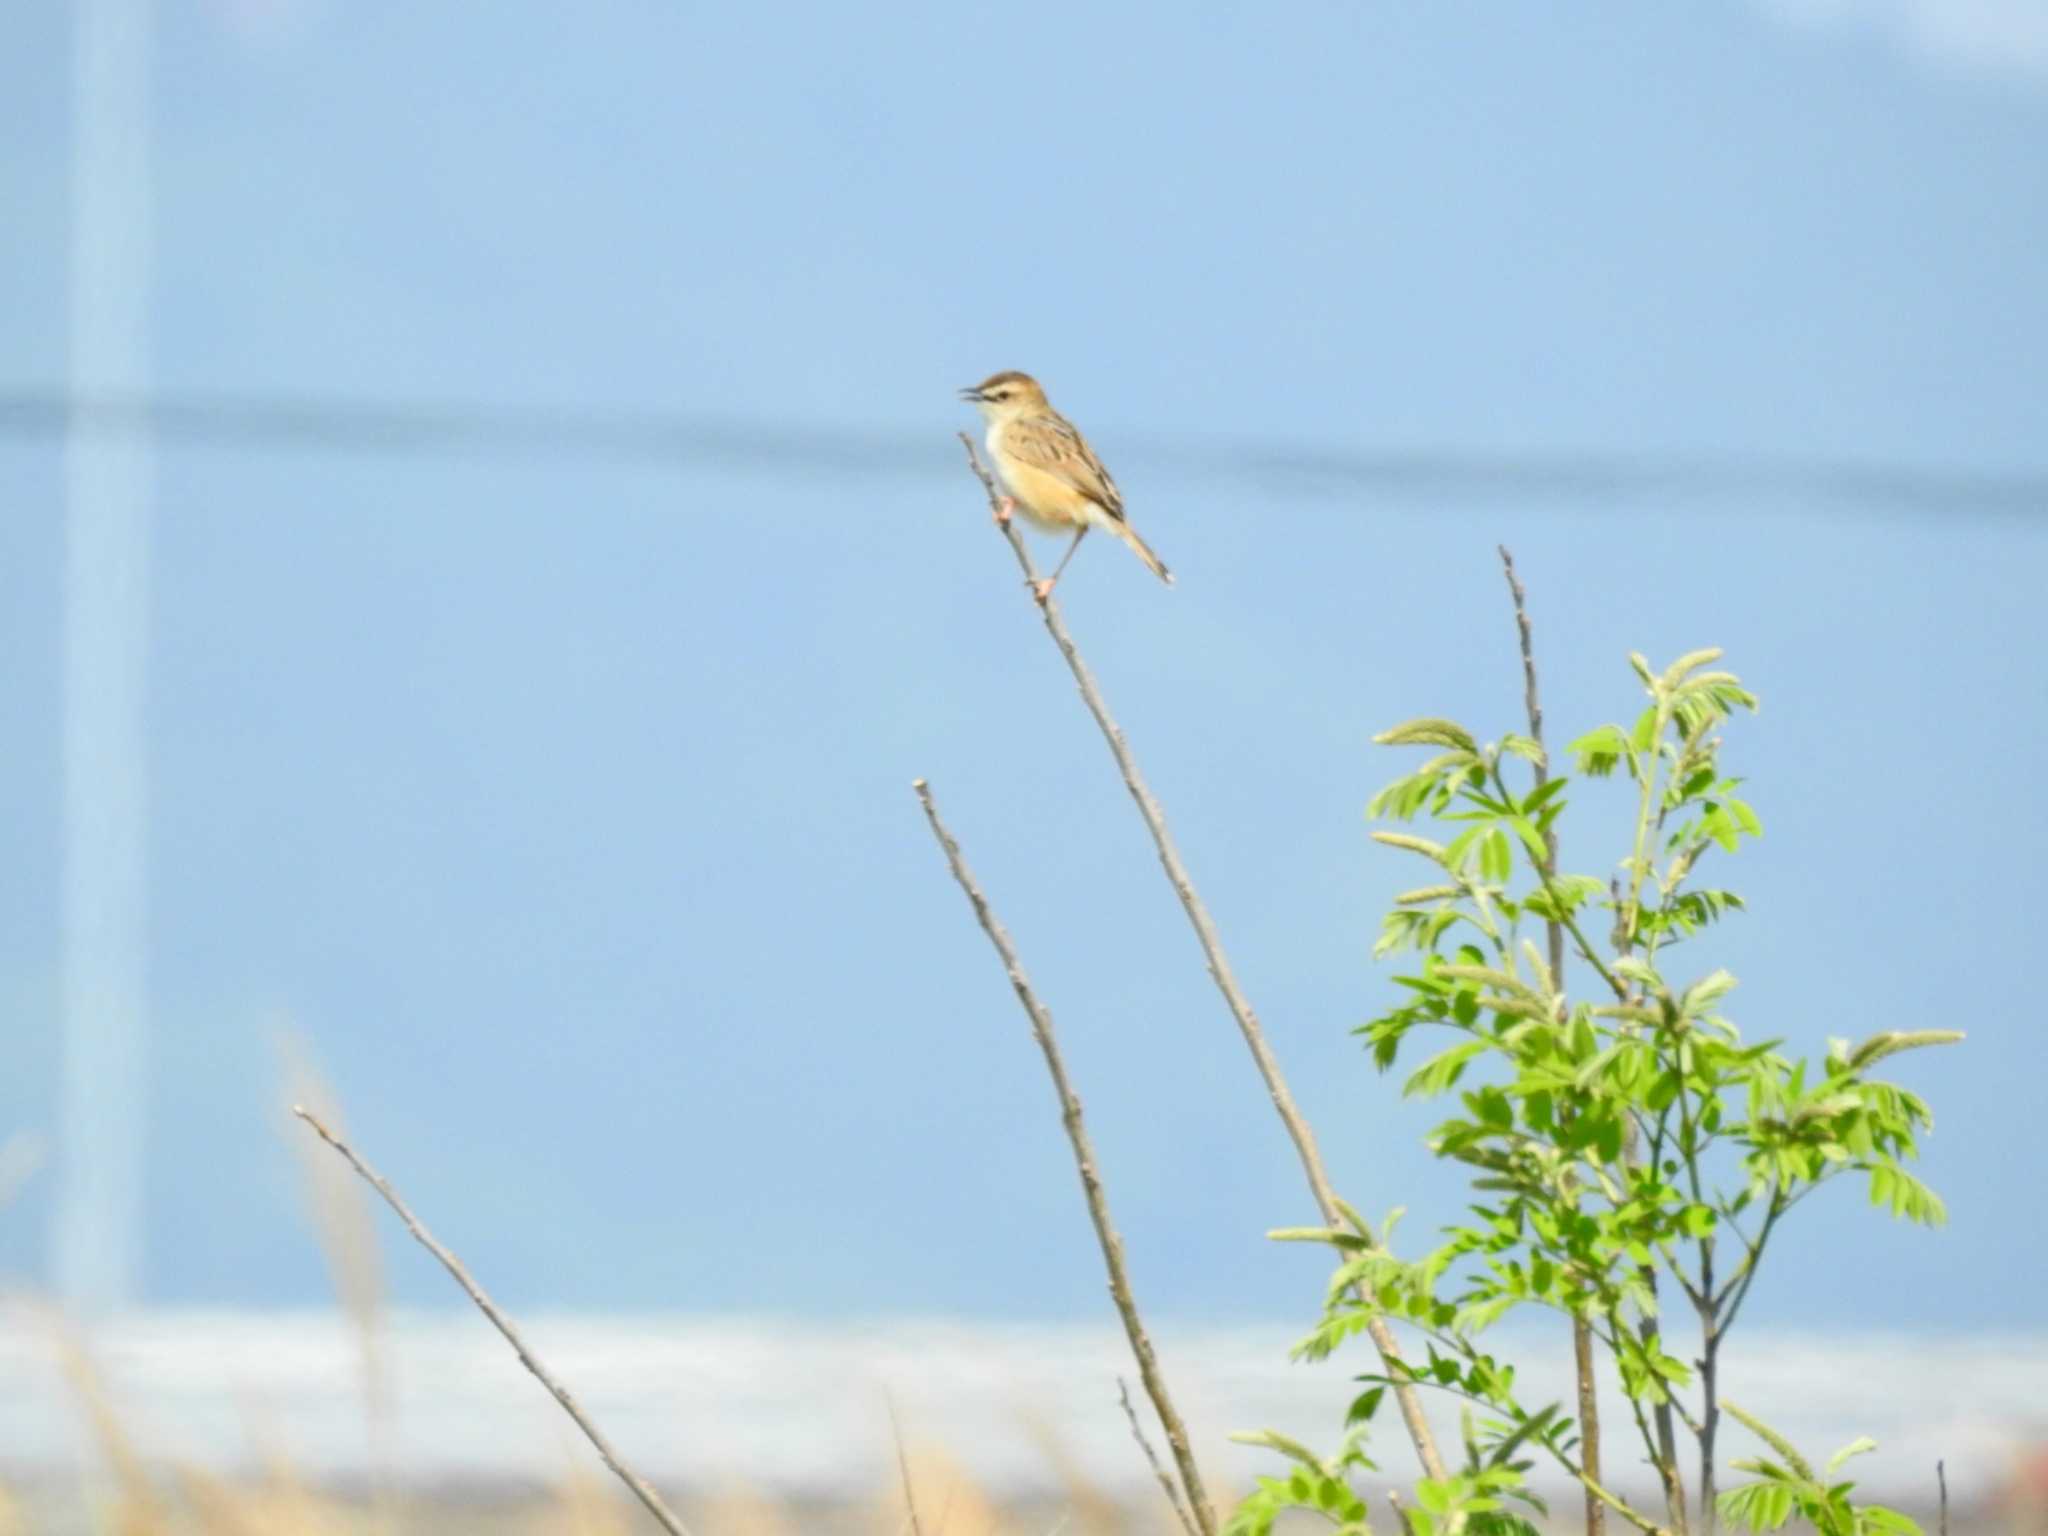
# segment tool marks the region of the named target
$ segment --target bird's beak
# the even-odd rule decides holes
[[[964,401],[978,403],[984,400],[983,392],[977,387],[970,387],[959,390],[959,398]]]

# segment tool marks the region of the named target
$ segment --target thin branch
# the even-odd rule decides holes
[[[1708,1305],[1705,1295],[1676,1268],[1676,1261],[1668,1249],[1660,1248],[1660,1252],[1664,1253],[1669,1271],[1688,1301],[1692,1303],[1696,1311],[1704,1311]]]
[[[1622,1516],[1648,1536],[1672,1536],[1671,1531],[1659,1526],[1649,1517],[1639,1512],[1581,1469],[1574,1469],[1559,1456],[1568,1471],[1572,1471],[1584,1487],[1606,1506]]]
[[[1032,989],[1010,937],[993,912],[964,861],[958,844],[941,820],[926,780],[918,779],[913,786],[934,835],[977,920],[999,956],[1043,1054],[1062,1108],[1062,1116],[1109,1278],[1110,1293],[1124,1327],[1144,1385],[1163,1427],[1189,1503],[1202,1536],[1215,1536],[1216,1523],[1183,1422],[1171,1398],[1127,1279],[1121,1240],[1114,1227],[1092,1145],[1085,1126],[1081,1102],[1071,1086],[1050,1016]]]
[[[391,1207],[414,1238],[436,1258],[507,1341],[523,1365],[545,1386],[592,1444],[608,1468],[624,1482],[664,1529],[676,1536],[690,1536],[687,1529],[648,1482],[630,1469],[568,1391],[532,1353],[510,1318],[499,1309],[454,1254],[435,1239],[381,1174],[303,1105],[293,1105],[293,1112],[353,1167]]]
[[[1944,1460],[1937,1460],[1937,1476],[1939,1491],[1939,1536],[1949,1536],[1949,1505]]]
[[[1239,1027],[1273,1103],[1295,1147],[1314,1198],[1326,1223],[1334,1228],[1350,1225],[1325,1169],[1311,1129],[1296,1104],[1257,1017],[1230,968],[1218,932],[1185,867],[1165,823],[1163,812],[1141,775],[1120,728],[1110,714],[1053,601],[1038,603],[1045,627],[1071,670],[1083,699],[1104,736],[1124,782],[1152,836],[1163,869],[1193,927],[1211,975]],[[1417,1394],[1405,1382],[1396,1388],[1396,1400],[1426,1476],[1444,1478],[1445,1468]],[[1372,1316],[1368,1333],[1392,1376],[1402,1361],[1399,1346],[1383,1316]],[[1000,506],[1002,494],[965,433],[960,435],[970,468],[982,483],[993,511]],[[998,523],[1028,581],[1037,581],[1036,571],[1014,519]],[[1376,1242],[1371,1231],[1359,1232],[1368,1243]]]
[[[1674,1394],[1666,1394],[1672,1405],[1676,1416],[1685,1429],[1697,1439],[1703,1437],[1703,1424],[1689,1412],[1682,1401]]]
[[[1582,1463],[1574,1463],[1546,1434],[1536,1434],[1531,1439],[1546,1450],[1559,1467],[1610,1508],[1648,1536],[1674,1536],[1673,1532],[1655,1522],[1653,1518],[1637,1510],[1586,1473]],[[1420,1383],[1451,1396],[1463,1398],[1482,1408],[1497,1410],[1499,1405],[1456,1385],[1425,1378]],[[1457,1348],[1457,1341],[1439,1333],[1438,1340],[1448,1347]]]
[[[1639,803],[1632,849],[1628,897],[1619,909],[1614,943],[1620,959],[1630,958],[1641,943],[1640,924],[1642,891],[1652,863],[1647,849],[1660,776],[1664,771],[1663,733],[1671,717],[1672,704],[1660,686],[1654,689],[1656,708],[1648,753],[1640,766],[1631,750],[1631,769],[1639,785]],[[1681,1472],[1678,1465],[1673,1403],[1668,1396],[1652,1405],[1658,1440],[1651,1459],[1664,1482],[1671,1520],[1679,1536],[1689,1536],[1689,1520]],[[1639,1274],[1653,1305],[1642,1315],[1638,1331],[1646,1352],[1662,1350],[1661,1324],[1656,1307],[1657,1273],[1654,1265],[1644,1264]],[[1623,1160],[1629,1167],[1640,1167],[1644,1158],[1632,1125],[1624,1129]],[[1619,1032],[1633,1037],[1634,1027],[1624,1021]],[[1625,1007],[1633,1004],[1626,992],[1620,994]],[[1645,953],[1654,957],[1654,935]],[[1609,971],[1610,983],[1618,985],[1618,979]]]
[[[1585,1490],[1585,1519],[1588,1536],[1603,1536],[1606,1508],[1593,1488],[1603,1475],[1600,1440],[1600,1418],[1597,1391],[1596,1361],[1590,1324],[1585,1318],[1575,1315],[1572,1320],[1576,1402],[1580,1424],[1580,1459],[1588,1481]]]
[[[1629,989],[1601,958],[1579,925],[1575,916],[1566,910],[1563,920],[1566,930],[1571,934],[1581,955],[1609,986],[1620,1003],[1630,1003]],[[1557,894],[1546,877],[1545,888],[1554,908],[1563,909]]]
[[[1712,1306],[1716,1245],[1711,1237],[1700,1243],[1700,1279],[1697,1289],[1691,1291],[1702,1337],[1702,1358],[1697,1361],[1702,1397],[1702,1428],[1698,1435],[1701,1526],[1705,1536],[1716,1536],[1719,1526],[1717,1447],[1719,1420],[1719,1337],[1715,1328]]]
[[[1783,1200],[1781,1187],[1773,1191],[1773,1202],[1737,1278],[1731,1280],[1716,1303],[1718,1315],[1715,1327],[1715,1338],[1724,1337],[1735,1321],[1758,1272],[1762,1253],[1777,1222],[1795,1201]]]
[[[1678,1455],[1674,1418],[1679,1409],[1675,1399],[1669,1392],[1654,1403],[1652,1411],[1657,1433],[1657,1451],[1654,1462],[1664,1482],[1672,1524],[1679,1536],[1689,1536],[1689,1518]],[[1663,1352],[1660,1311],[1652,1310],[1640,1319],[1639,1330],[1646,1355],[1652,1351]],[[1655,1303],[1657,1271],[1652,1264],[1640,1268],[1640,1276]]]
[[[1497,546],[1513,605],[1525,682],[1525,700],[1530,736],[1539,751],[1533,767],[1535,787],[1541,789],[1549,778],[1538,677],[1525,590],[1515,569],[1512,554],[1504,544]],[[1593,1484],[1602,1478],[1599,1406],[1591,1324],[1584,1316],[1572,1316],[1577,1409],[1580,1423],[1580,1452],[1583,1469]],[[1565,931],[1562,908],[1555,887],[1560,852],[1554,821],[1545,834],[1545,854],[1539,873],[1555,914],[1545,922],[1552,988],[1564,995]],[[1604,1536],[1606,1507],[1589,1485],[1584,1492],[1586,1536]],[[1588,955],[1596,969],[1605,971],[1596,957]]]
[[[1583,931],[1570,908],[1562,899],[1556,885],[1556,840],[1554,831],[1546,835],[1546,855],[1540,859],[1525,845],[1516,840],[1549,901],[1550,908],[1559,917],[1546,919],[1546,927],[1553,936],[1552,943],[1560,946],[1563,935],[1568,933],[1581,957],[1607,984],[1621,1005],[1630,1003],[1630,991],[1608,966]],[[1497,761],[1493,769],[1493,781],[1503,802],[1513,800]],[[1547,780],[1547,773],[1537,768],[1537,787]],[[1551,966],[1554,983],[1561,970],[1554,959]]]
[[[1174,1513],[1177,1521],[1187,1536],[1196,1536],[1197,1529],[1177,1485],[1166,1471],[1144,1431],[1130,1398],[1127,1383],[1120,1375],[1117,1379],[1119,1400],[1133,1437],[1158,1482]]]
[[[893,1395],[884,1394],[905,1501],[911,1536],[924,1536],[917,1509],[915,1492],[907,1453]]]
[[[1513,557],[1504,544],[1498,550],[1513,605],[1525,682],[1525,705],[1531,739],[1540,751],[1532,769],[1536,788],[1541,789],[1549,780],[1537,670],[1534,658],[1532,628],[1526,606],[1526,593],[1514,566]],[[1564,961],[1564,935],[1561,923],[1554,917],[1546,922],[1550,965],[1554,980],[1562,976]],[[1546,853],[1543,874],[1553,880],[1557,872],[1558,842],[1554,827],[1545,834]]]

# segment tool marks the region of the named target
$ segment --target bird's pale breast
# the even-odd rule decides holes
[[[1005,449],[1000,425],[990,430],[986,441],[999,476],[1027,519],[1048,530],[1070,530],[1099,519],[1100,508],[1066,480],[1020,459]]]

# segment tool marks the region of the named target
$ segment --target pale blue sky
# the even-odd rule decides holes
[[[1096,1316],[1101,1283],[1042,1072],[1000,975],[931,848],[907,785],[927,774],[1062,1025],[1147,1302],[1213,1318],[1310,1316],[1322,1265],[1259,1234],[1310,1214],[1287,1150],[1127,803],[958,461],[956,387],[1001,366],[1031,368],[1092,434],[1180,585],[1166,592],[1115,547],[1087,548],[1062,592],[1351,1199],[1447,1220],[1458,1189],[1418,1148],[1435,1112],[1399,1102],[1347,1034],[1388,992],[1368,953],[1381,903],[1410,873],[1365,840],[1363,802],[1398,765],[1367,738],[1406,714],[1452,712],[1490,735],[1518,724],[1519,684],[1493,543],[1511,543],[1531,585],[1553,728],[1572,732],[1633,709],[1626,655],[1720,643],[1766,703],[1729,749],[1769,827],[1735,872],[1754,909],[1701,957],[1738,971],[1737,1021],[1808,1046],[1881,1027],[1965,1026],[1968,1049],[1901,1065],[1941,1118],[1926,1167],[1955,1216],[1938,1236],[1889,1226],[1846,1190],[1814,1208],[1754,1315],[1794,1325],[2033,1326],[2043,1239],[2005,1216],[2038,1208],[2041,1038],[2029,1005],[2048,850],[2039,595],[2048,555],[2048,74],[1926,56],[1882,29],[1793,25],[1769,8],[1126,7],[654,5],[164,5],[156,79],[156,373],[165,390],[697,415],[869,446],[857,465],[168,445],[161,453],[151,663],[154,1070],[148,1288],[159,1302],[305,1303],[325,1294],[281,1136],[271,1025],[289,1015],[332,1073],[365,1145],[508,1301],[571,1306]],[[0,435],[1,1128],[54,1127],[61,458],[47,438]],[[63,380],[68,38],[63,6],[12,15],[0,53],[0,393]],[[1315,455],[1638,463],[1628,479],[1285,474],[1258,460],[1290,444]],[[0,1264],[38,1273],[49,1180],[0,1219]],[[1913,471],[1916,495],[1845,496],[1813,478],[1834,464]],[[445,1279],[408,1256],[393,1267],[406,1301],[447,1302]],[[1598,871],[1617,848],[1567,845],[1566,863]]]

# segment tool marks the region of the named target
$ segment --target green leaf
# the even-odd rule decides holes
[[[1497,826],[1486,832],[1479,846],[1479,860],[1482,877],[1497,885],[1506,885],[1512,874],[1513,868],[1511,848],[1505,833]]]
[[[1640,714],[1630,735],[1630,744],[1637,754],[1647,754],[1655,743],[1662,718],[1661,711],[1653,704]]]
[[[1721,648],[1709,647],[1684,654],[1668,667],[1662,677],[1663,688],[1674,691],[1692,672],[1719,659],[1724,654]]]
[[[1434,1097],[1445,1092],[1456,1083],[1470,1061],[1490,1047],[1487,1040],[1473,1040],[1454,1045],[1427,1062],[1410,1077],[1403,1088],[1403,1097],[1419,1096]]]
[[[1345,1251],[1359,1251],[1370,1248],[1372,1244],[1358,1233],[1329,1227],[1287,1227],[1268,1230],[1265,1235],[1269,1241],[1311,1243],[1333,1246]]]
[[[1628,739],[1617,725],[1600,726],[1571,742],[1568,749],[1572,753],[1579,771],[1594,777],[1603,777],[1612,773],[1628,750]]]
[[[1394,900],[1396,906],[1413,906],[1454,899],[1461,894],[1461,887],[1453,885],[1437,885],[1408,890],[1397,894]]]
[[[1894,1217],[1900,1217],[1924,1226],[1937,1227],[1945,1224],[1947,1217],[1946,1206],[1932,1189],[1894,1162],[1871,1165],[1869,1173],[1870,1203],[1874,1206],[1886,1206]]]
[[[1754,1417],[1731,1400],[1723,1399],[1722,1405],[1729,1414],[1779,1453],[1798,1476],[1810,1482],[1815,1480],[1812,1468],[1789,1441]]]
[[[1877,1441],[1866,1436],[1857,1439],[1844,1446],[1833,1455],[1826,1464],[1825,1475],[1831,1475],[1844,1463],[1853,1457],[1876,1449]]]
[[[1443,718],[1423,717],[1405,722],[1375,736],[1374,743],[1382,745],[1430,745],[1455,748],[1467,752],[1476,752],[1476,742],[1469,732],[1455,722]]]
[[[1347,1427],[1369,1423],[1375,1415],[1387,1390],[1384,1385],[1377,1385],[1358,1395],[1352,1402],[1347,1411],[1345,1421]]]
[[[1232,1442],[1274,1450],[1320,1473],[1322,1465],[1320,1459],[1302,1443],[1273,1430],[1231,1432],[1228,1437]]]
[[[1524,816],[1517,815],[1508,819],[1507,824],[1514,832],[1537,865],[1541,866],[1548,856],[1547,842],[1539,830]]]
[[[1471,983],[1486,987],[1520,1000],[1541,1006],[1545,1000],[1542,995],[1512,974],[1477,963],[1475,951],[1475,963],[1438,965],[1437,974],[1455,981]]]
[[[1733,1525],[1740,1525],[1759,1532],[1772,1531],[1781,1527],[1790,1516],[1791,1504],[1789,1496],[1781,1501],[1777,1496],[1785,1491],[1776,1484],[1760,1482],[1727,1491],[1718,1498],[1717,1502],[1725,1518]]]
[[[1592,876],[1561,874],[1552,879],[1549,890],[1539,888],[1529,893],[1523,902],[1524,911],[1546,919],[1567,916],[1589,901],[1605,893],[1606,883]],[[1552,892],[1558,899],[1553,903]]]
[[[1931,1046],[1959,1043],[1965,1039],[1965,1032],[1957,1030],[1895,1031],[1875,1033],[1853,1049],[1845,1052],[1846,1064],[1854,1069],[1861,1070],[1888,1056],[1907,1050]]]
[[[1650,963],[1634,957],[1624,956],[1613,961],[1610,968],[1618,975],[1653,990],[1662,989],[1663,979]]]
[[[1382,830],[1375,830],[1370,835],[1373,840],[1387,846],[1416,853],[1442,865],[1446,862],[1444,845],[1427,838]]]
[[[1472,861],[1474,848],[1484,836],[1489,829],[1476,823],[1461,832],[1445,848],[1443,857],[1445,865],[1455,873],[1464,870]]]
[[[1687,988],[1681,1000],[1681,1012],[1685,1017],[1694,1018],[1706,1013],[1717,1002],[1737,985],[1736,976],[1724,969],[1717,969]]]

